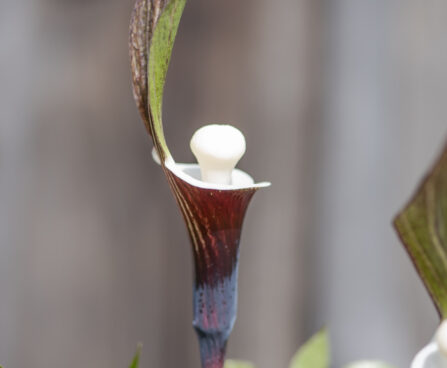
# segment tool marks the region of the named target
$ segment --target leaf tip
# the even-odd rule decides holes
[[[408,202],[394,218],[392,224],[401,242],[404,246],[420,277],[432,299],[436,308],[441,316],[447,316],[447,269],[447,258],[446,254],[447,244],[447,156],[447,144],[439,157],[425,175]]]
[[[138,343],[137,345],[136,352],[133,359],[131,364],[130,364],[129,368],[138,368],[139,366],[140,357],[142,348],[142,343]]]

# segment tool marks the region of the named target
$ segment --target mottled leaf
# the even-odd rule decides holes
[[[225,364],[224,368],[254,368],[254,365],[248,362],[243,361],[227,360],[225,363]]]
[[[290,368],[328,368],[330,363],[330,356],[328,334],[326,330],[327,329],[323,329],[312,337],[312,338],[301,347],[292,359],[290,366]]]
[[[411,200],[394,221],[394,225],[400,237],[420,276],[432,298],[438,311],[443,318],[447,318],[447,145],[440,157],[432,169],[428,173]]]
[[[162,123],[162,101],[167,72],[171,57],[172,51],[180,20],[186,1],[187,0],[170,0],[163,12],[155,28],[150,48],[149,57],[148,75],[149,87],[149,108],[153,118],[154,131],[154,135],[159,142],[165,156],[170,155],[164,137]]]
[[[137,368],[139,367],[139,363],[141,351],[141,349],[142,347],[140,343],[137,347],[137,350],[134,357],[132,362],[129,368]]]
[[[163,162],[166,157],[170,155],[164,137],[162,123],[162,101],[167,72],[178,27],[186,0],[137,0],[135,5],[130,28],[130,54],[134,95],[138,108],[147,128],[153,139],[159,155]]]
[[[382,362],[376,361],[358,361],[360,362],[356,362],[352,363],[345,367],[346,368],[394,368],[394,367],[388,364]]]
[[[146,127],[151,134],[148,100],[148,82],[147,78],[149,43],[152,37],[153,31],[162,10],[166,4],[167,0],[137,0],[133,10],[130,27],[129,48],[132,76],[134,98]]]

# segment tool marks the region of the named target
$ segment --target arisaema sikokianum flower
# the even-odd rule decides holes
[[[130,53],[133,81],[134,96],[141,115],[154,144],[154,157],[160,164],[178,204],[188,229],[193,251],[195,265],[194,300],[194,317],[193,324],[199,338],[202,366],[206,368],[219,368],[223,367],[226,344],[236,318],[237,279],[240,235],[246,210],[253,195],[259,188],[266,187],[269,183],[255,183],[249,175],[234,167],[245,150],[245,141],[241,133],[235,128],[225,125],[213,125],[200,129],[194,136],[191,142],[191,147],[200,164],[184,164],[176,163],[169,151],[163,132],[162,119],[162,100],[166,76],[173,46],[180,19],[187,0],[137,0],[132,17],[130,31]]]
[[[433,301],[442,321],[432,341],[418,353],[412,363],[411,368],[447,368],[447,144],[436,163],[426,176],[413,197],[407,205],[394,220],[395,227],[418,273]]]

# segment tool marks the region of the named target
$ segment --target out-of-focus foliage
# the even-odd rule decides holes
[[[249,362],[243,361],[227,360],[225,363],[225,367],[223,368],[255,368],[255,366]]]
[[[329,368],[330,360],[330,345],[327,330],[323,329],[316,334],[307,342],[301,347],[292,359],[291,363],[289,368]],[[393,366],[379,361],[358,361],[348,365],[344,368],[394,368]],[[224,368],[256,368],[252,363],[246,361],[226,360]],[[136,354],[129,368],[139,368],[139,361],[141,350],[141,345],[138,345]]]
[[[301,347],[292,359],[290,366],[290,368],[328,368],[330,359],[330,350],[327,330],[323,329],[316,334],[307,342]]]
[[[141,351],[142,346],[140,345],[138,345],[137,350],[134,357],[132,362],[129,367],[130,368],[137,368],[139,367],[139,363]]]
[[[432,298],[438,311],[443,318],[447,318],[447,145],[437,162],[427,175],[412,199],[394,221],[394,225],[421,278]]]

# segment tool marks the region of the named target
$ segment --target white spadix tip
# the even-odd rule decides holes
[[[446,358],[447,356],[447,320],[444,320],[440,325],[436,333],[436,334],[435,338],[438,345],[439,350]]]
[[[225,125],[211,124],[203,127],[196,131],[191,140],[190,147],[198,162],[200,167],[202,181],[215,184],[231,184],[232,171],[245,152],[246,148],[245,138],[241,132],[236,128],[230,125]]]

